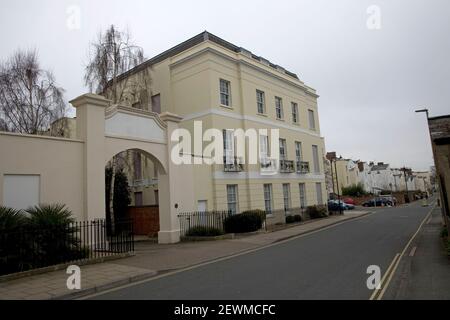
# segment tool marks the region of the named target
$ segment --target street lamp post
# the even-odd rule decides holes
[[[406,174],[406,170],[407,171],[406,167],[404,167],[400,170],[402,170],[404,174],[405,184],[406,195],[405,198],[405,203],[409,203],[410,202],[409,199],[408,182]]]

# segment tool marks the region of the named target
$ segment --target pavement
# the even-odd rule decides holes
[[[431,218],[427,219],[420,231],[410,245],[401,260],[383,299],[390,300],[396,299],[409,300],[425,299],[446,300],[450,300],[450,259],[447,255],[442,241],[440,235],[443,225],[443,221],[440,207],[436,207],[432,212]]]
[[[231,248],[241,248],[246,253],[233,255],[200,264],[189,268],[166,272],[152,278],[112,289],[85,297],[89,299],[146,299],[157,300],[161,299],[200,300],[220,299],[245,300],[283,299],[287,300],[310,299],[369,299],[375,291],[367,287],[368,267],[374,265],[379,267],[382,275],[386,275],[393,260],[407,246],[430,211],[431,207],[422,207],[419,201],[406,206],[373,209],[374,213],[361,218],[336,224],[332,227],[312,231],[292,237],[296,231],[308,227],[306,225],[276,233],[279,237],[272,234],[258,235],[246,238],[225,241],[218,244],[210,243],[209,258],[213,258],[215,248],[223,254],[232,252]],[[168,248],[173,258],[177,253],[190,260],[189,254],[195,252],[189,247],[195,244],[183,244],[175,248]],[[125,264],[139,265],[139,256],[134,259],[122,260]],[[188,263],[178,260],[180,268]],[[315,226],[325,222],[315,221]],[[282,239],[290,236],[286,241],[274,239]],[[154,265],[161,262],[153,261]]]
[[[235,239],[214,241],[188,242],[166,245],[159,245],[151,241],[145,242],[137,242],[135,248],[136,252],[135,256],[103,263],[81,266],[81,290],[68,290],[66,283],[68,276],[65,270],[60,270],[29,276],[23,278],[0,282],[0,300],[14,300],[69,299],[77,298],[87,295],[95,295],[114,288],[150,279],[185,268],[196,266],[213,261],[218,261],[234,255],[241,254],[276,243],[280,243],[291,238],[312,233],[366,215],[368,211],[346,211],[345,214],[293,225],[281,230],[236,237]]]

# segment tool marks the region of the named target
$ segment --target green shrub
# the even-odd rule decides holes
[[[313,206],[308,206],[306,212],[312,220],[313,219],[323,218],[327,216],[327,209],[325,206],[321,205],[315,205]]]
[[[224,224],[224,228],[226,233],[239,233],[252,232],[261,229],[263,223],[265,219],[265,212],[261,210],[249,210],[251,211],[246,211],[240,214],[230,216],[225,219]]]
[[[342,195],[347,196],[354,196],[359,197],[357,196],[365,195],[366,193],[362,184],[360,183],[356,184],[354,184],[347,187],[342,187]]]
[[[290,215],[286,216],[286,223],[290,223],[301,222],[302,218],[301,219],[301,215]]]
[[[24,248],[28,248],[30,246],[24,242],[20,234],[21,230],[27,225],[27,219],[23,212],[15,209],[0,206],[0,275],[16,272],[21,270],[25,267],[21,257],[22,257],[21,253]],[[28,256],[27,252],[25,250],[25,256]]]
[[[0,233],[9,232],[15,229],[25,226],[27,222],[26,216],[24,215],[23,211],[11,208],[0,206]]]
[[[47,266],[73,260],[83,259],[89,256],[89,249],[81,246],[81,243],[77,236],[78,229],[70,225],[75,221],[70,211],[63,204],[54,204],[50,205],[43,205],[32,207],[24,211],[18,211],[10,208],[0,207],[0,274],[5,274],[23,271],[34,268]]]
[[[199,237],[210,237],[223,235],[224,233],[223,231],[219,229],[214,227],[201,226],[197,226],[191,228],[187,231],[186,236]]]
[[[71,212],[64,204],[44,204],[39,206],[31,207],[25,211],[29,214],[28,223],[29,230],[36,230],[34,238],[33,253],[34,257],[33,261],[37,261],[38,264],[47,265],[57,264],[63,261],[67,261],[84,258],[84,251],[81,247],[81,242],[76,234],[78,229],[70,224],[75,222]]]

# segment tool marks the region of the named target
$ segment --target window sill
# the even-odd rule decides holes
[[[285,122],[285,119],[280,118],[276,118],[276,120],[280,121]]]
[[[258,116],[267,117],[269,116],[265,113],[257,113]]]
[[[231,106],[229,106],[221,104],[219,106],[223,108],[229,109],[233,109],[233,107]]]
[[[300,128],[300,123],[298,122],[292,122],[292,125],[299,126]]]

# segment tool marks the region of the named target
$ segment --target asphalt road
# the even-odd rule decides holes
[[[366,270],[369,265],[379,265],[383,274],[397,253],[401,252],[431,208],[421,206],[419,202],[406,207],[374,209],[375,213],[359,219],[352,220],[330,228],[253,252],[139,284],[121,288],[90,298],[95,299],[207,299],[368,299],[373,292],[366,287],[367,274]]]

